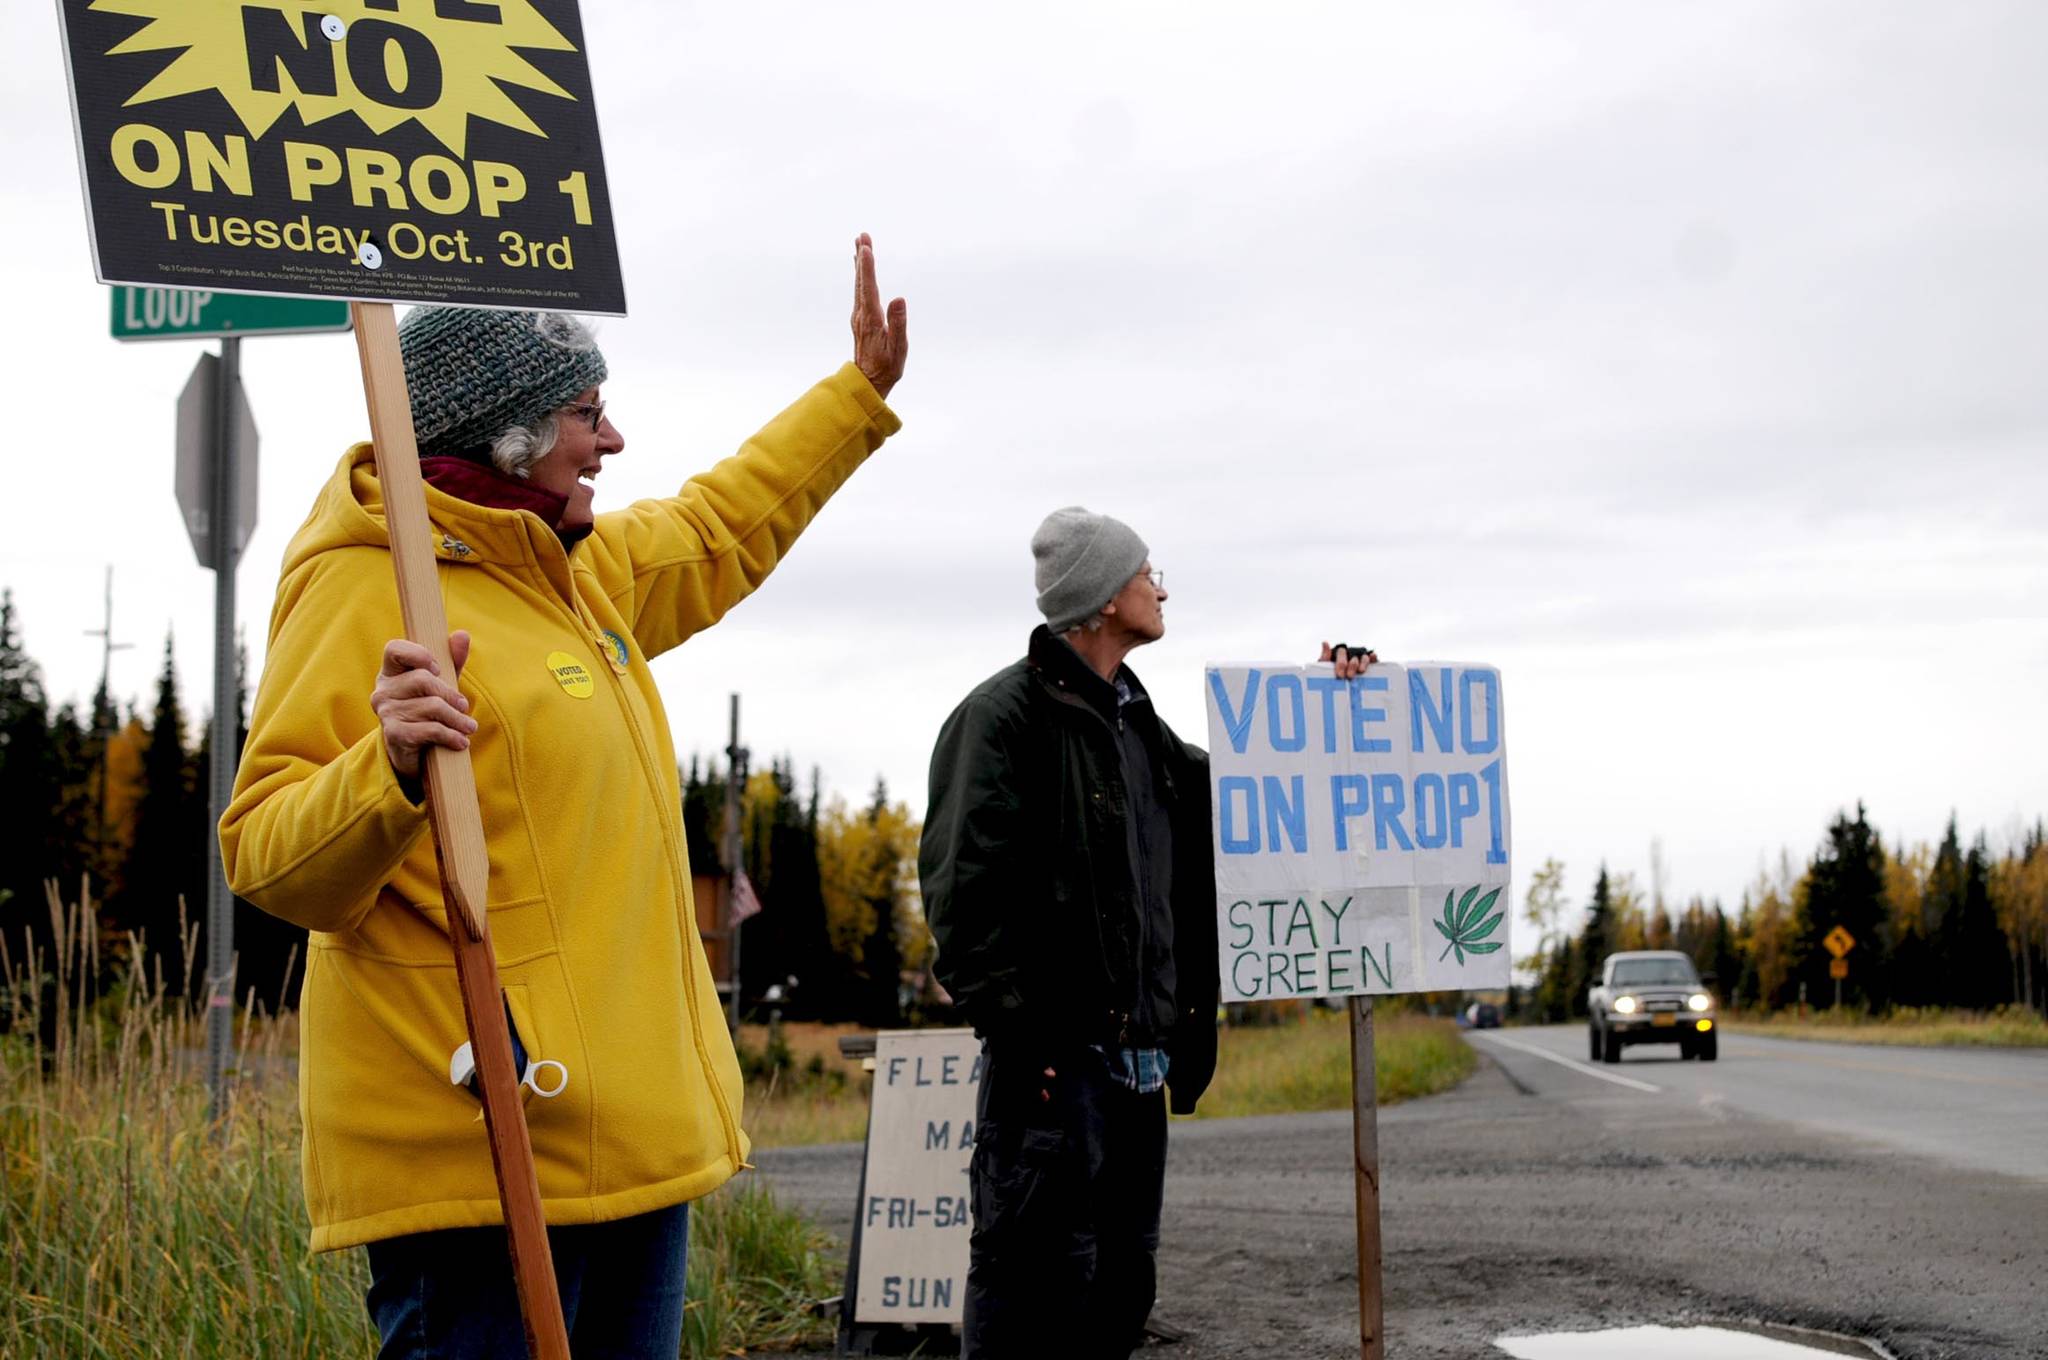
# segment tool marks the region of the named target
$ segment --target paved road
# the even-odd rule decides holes
[[[1920,1154],[1951,1165],[2048,1181],[2048,1049],[1912,1049],[1722,1034],[1717,1063],[1683,1062],[1674,1047],[1654,1046],[1625,1050],[1621,1064],[1590,1063],[1583,1025],[1476,1032],[1473,1040],[1539,1091],[1559,1099],[1611,1089],[1632,1090],[1708,1110],[1722,1107],[1811,1129],[1819,1146],[1851,1139]]]
[[[1388,1351],[1402,1360],[1499,1358],[1498,1335],[1639,1324],[1751,1319],[1811,1326],[1877,1339],[1903,1360],[2048,1360],[2048,1189],[2035,1164],[2048,1158],[2048,1123],[2021,1128],[2014,1156],[2035,1175],[2012,1175],[1982,1166],[1987,1153],[1968,1129],[1927,1155],[1911,1140],[1940,1139],[1938,1121],[1997,1118],[2009,1072],[2020,1072],[2022,1103],[2040,1066],[1982,1067],[1979,1055],[1831,1047],[1809,1060],[1787,1056],[1792,1044],[1727,1037],[1719,1063],[1703,1067],[1632,1054],[1617,1068],[1585,1069],[1582,1031],[1515,1030],[1475,1039],[1482,1067],[1458,1090],[1380,1113]],[[1159,1316],[1193,1331],[1190,1342],[1144,1353],[1159,1360],[1242,1360],[1359,1354],[1348,1113],[1175,1123],[1172,1129],[1160,1271]],[[843,1236],[850,1230],[860,1151],[852,1145],[757,1153],[769,1184]],[[1858,1117],[1856,1138],[1828,1134],[1823,1121],[1887,1096],[1905,1112],[1887,1122]],[[1909,1077],[1914,1065],[1952,1058],[1978,1082]],[[1976,1115],[1954,1116],[1941,1109],[1967,1097],[1985,1102]],[[1777,1116],[1751,1109],[1762,1101],[1781,1102]]]

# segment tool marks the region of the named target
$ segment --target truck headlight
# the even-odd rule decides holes
[[[1712,1008],[1713,1002],[1711,997],[1703,993],[1698,993],[1689,997],[1687,1004],[1692,1011],[1703,1012]]]
[[[1636,998],[1624,995],[1615,1000],[1613,1008],[1619,1014],[1632,1014],[1638,1009],[1638,1002]]]

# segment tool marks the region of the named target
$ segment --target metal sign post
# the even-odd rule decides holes
[[[1836,924],[1823,939],[1823,944],[1832,956],[1830,971],[1834,993],[1834,1009],[1839,1010],[1841,1006],[1842,982],[1848,975],[1847,954],[1856,947],[1855,937],[1842,925]]]
[[[239,675],[235,634],[236,570],[257,519],[256,470],[258,435],[239,376],[239,339],[226,338],[219,355],[202,355],[178,401],[174,490],[198,563],[215,573],[214,679],[207,794],[210,827],[217,825],[230,801],[239,758]],[[234,991],[233,897],[227,885],[217,836],[207,835],[206,961],[203,981],[210,1116],[217,1130],[223,1127],[231,1056]]]
[[[1373,998],[1353,995],[1349,1000],[1354,1126],[1354,1156],[1361,1360],[1384,1360],[1385,1355],[1376,1076]]]
[[[239,339],[223,339],[216,375],[210,534],[215,581],[214,688],[208,784],[209,827],[218,825],[231,798],[238,759],[239,702],[235,632],[235,576],[246,534],[237,530],[242,500],[238,485],[238,440],[243,404],[239,375]],[[227,1072],[232,1045],[233,979],[233,896],[228,889],[218,836],[208,835],[206,1017],[209,1102],[215,1129],[224,1129]]]

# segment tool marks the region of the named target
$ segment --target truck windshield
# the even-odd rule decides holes
[[[1681,960],[1621,960],[1614,965],[1613,982],[1618,985],[1697,985],[1697,978],[1694,970],[1688,962]]]

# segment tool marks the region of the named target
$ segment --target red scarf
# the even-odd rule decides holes
[[[531,511],[550,527],[557,527],[566,511],[568,500],[525,479],[508,475],[487,464],[459,456],[441,455],[421,458],[420,467],[424,480],[442,492],[474,504],[493,509]]]

